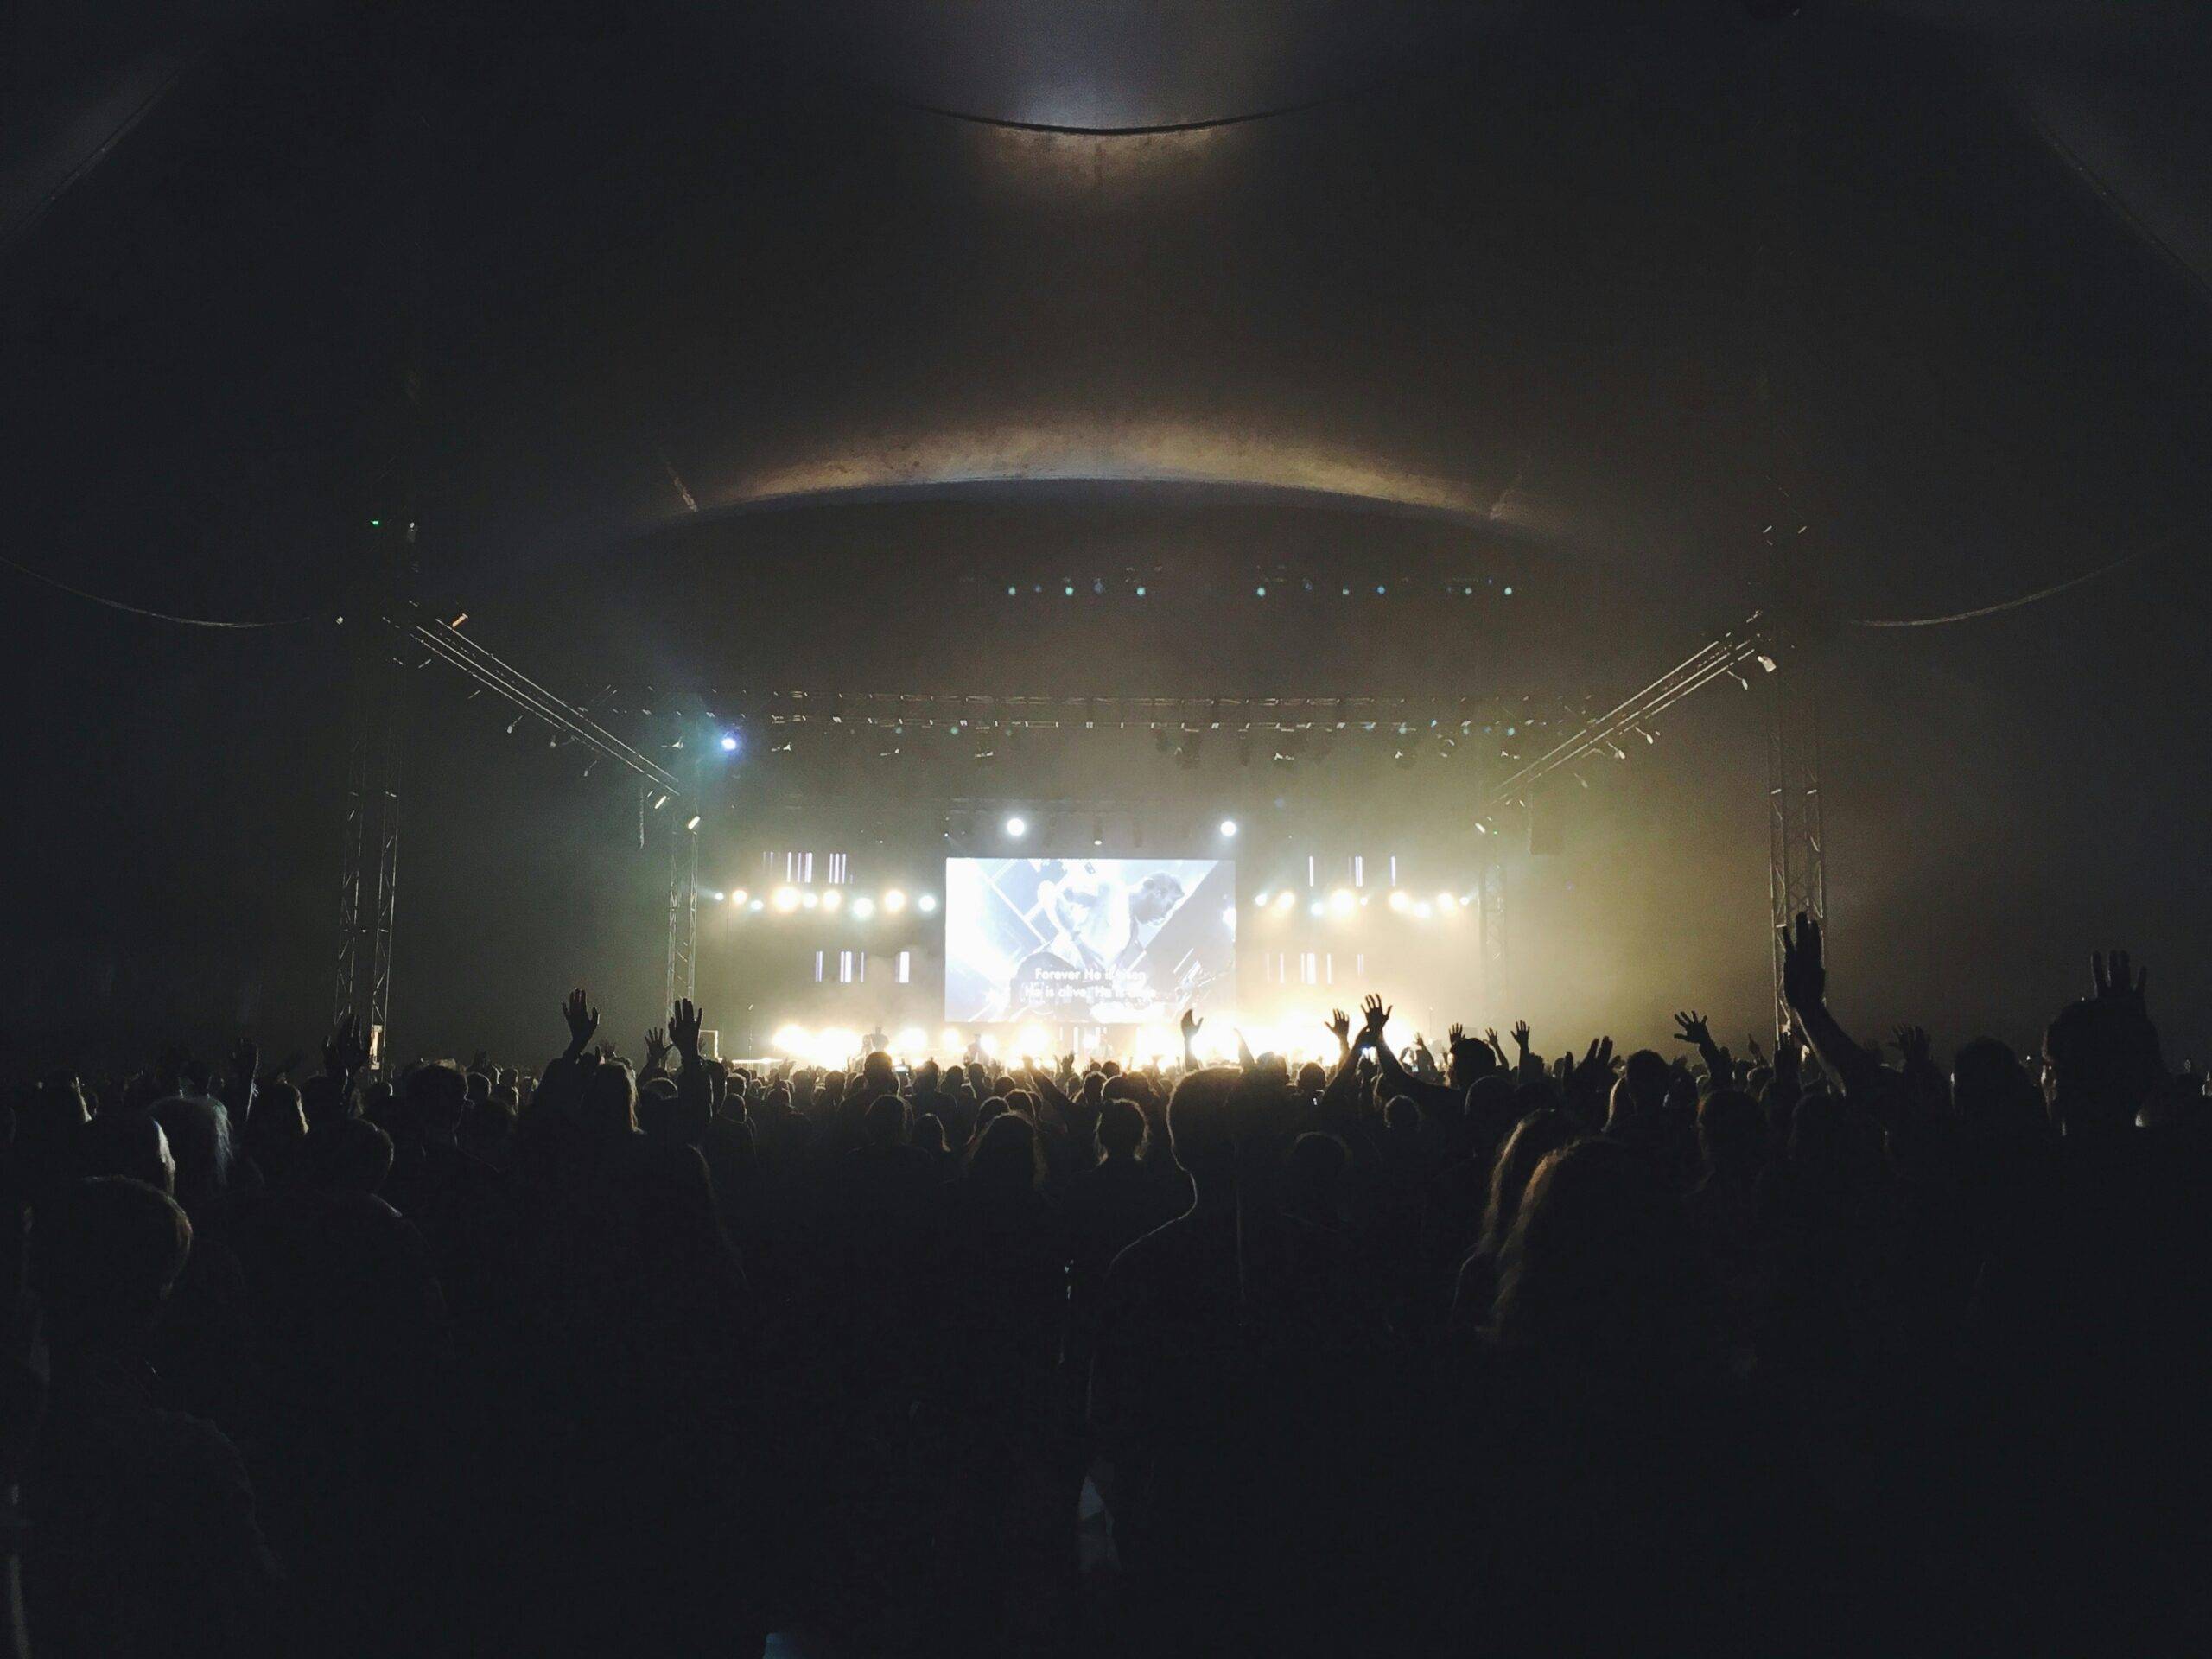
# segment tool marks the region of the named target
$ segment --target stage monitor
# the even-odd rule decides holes
[[[1234,956],[1236,910],[1234,861],[1219,860],[995,858],[946,861],[946,1020],[958,1026],[1029,1021],[1050,1025],[1173,1025],[1185,1007],[1231,1009],[1235,1001]]]

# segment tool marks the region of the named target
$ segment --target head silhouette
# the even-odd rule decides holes
[[[1578,1128],[1572,1116],[1560,1109],[1541,1108],[1522,1118],[1500,1147],[1492,1166],[1481,1237],[1482,1249],[1494,1256],[1501,1253],[1522,1206],[1528,1186],[1541,1160],[1575,1139]]]
[[[1614,1141],[1587,1139],[1550,1154],[1537,1166],[1502,1256],[1495,1325],[1502,1339],[1605,1375],[1649,1380],[1688,1380],[1711,1357],[1703,1325],[1696,1252],[1686,1223],[1647,1160]]]
[[[63,1185],[40,1204],[32,1243],[32,1281],[39,1292],[56,1356],[126,1349],[143,1337],[184,1267],[191,1243],[192,1225],[171,1198],[143,1183],[120,1177],[100,1177]]]

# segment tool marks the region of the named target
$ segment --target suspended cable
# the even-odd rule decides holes
[[[1992,604],[1955,613],[1917,618],[1845,619],[1847,626],[1873,629],[1903,629],[1946,626],[1983,618],[2027,607],[2085,585],[2161,550],[2177,537],[2177,531],[2148,546],[2134,550],[2100,567],[2045,588]]]
[[[185,616],[143,607],[78,588],[1,555],[0,563],[32,580],[89,602],[130,614],[183,626],[228,631],[251,631],[300,625],[323,620],[321,612],[267,620],[232,620]]]

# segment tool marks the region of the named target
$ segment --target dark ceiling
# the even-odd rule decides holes
[[[1719,583],[1732,601],[1766,582],[1758,531],[1779,515],[1814,524],[1822,581],[1846,610],[1938,608],[2047,580],[2192,516],[2208,411],[2203,83],[2207,35],[2195,7],[1815,3],[1775,23],[1736,3],[1421,5],[1415,0],[791,4],[750,19],[649,5],[581,25],[519,10],[211,5],[182,27],[120,8],[103,29],[28,20],[1,210],[16,419],[43,442],[12,448],[8,488],[48,560],[156,602],[246,613],[328,604],[393,451],[391,393],[410,337],[424,372],[418,468],[429,582],[457,588],[612,550],[692,516],[726,515],[731,558],[810,548],[853,499],[930,502],[1044,480],[1178,484],[1211,496],[1382,511],[1351,541],[1389,549],[1408,516],[1557,551],[1656,593]],[[1019,541],[1082,535],[1060,493],[1007,532]],[[989,122],[1124,128],[1227,122],[1199,130],[1094,137]]]

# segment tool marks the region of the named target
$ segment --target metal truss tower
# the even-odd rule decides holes
[[[1783,658],[1781,671],[1770,677],[1769,795],[1770,916],[1776,1035],[1778,1041],[1789,1023],[1783,993],[1783,938],[1795,916],[1803,912],[1826,925],[1827,917],[1817,691],[1807,652],[1796,649]]]
[[[334,1012],[359,1017],[373,1062],[380,1062],[388,1048],[405,703],[404,671],[381,629],[361,625],[354,635],[349,728],[350,733],[339,882],[339,944],[334,968]],[[413,525],[394,528],[404,546],[412,547]]]
[[[697,817],[678,826],[671,837],[665,1005],[672,1008],[677,999],[696,1000],[696,940],[699,901]]]

